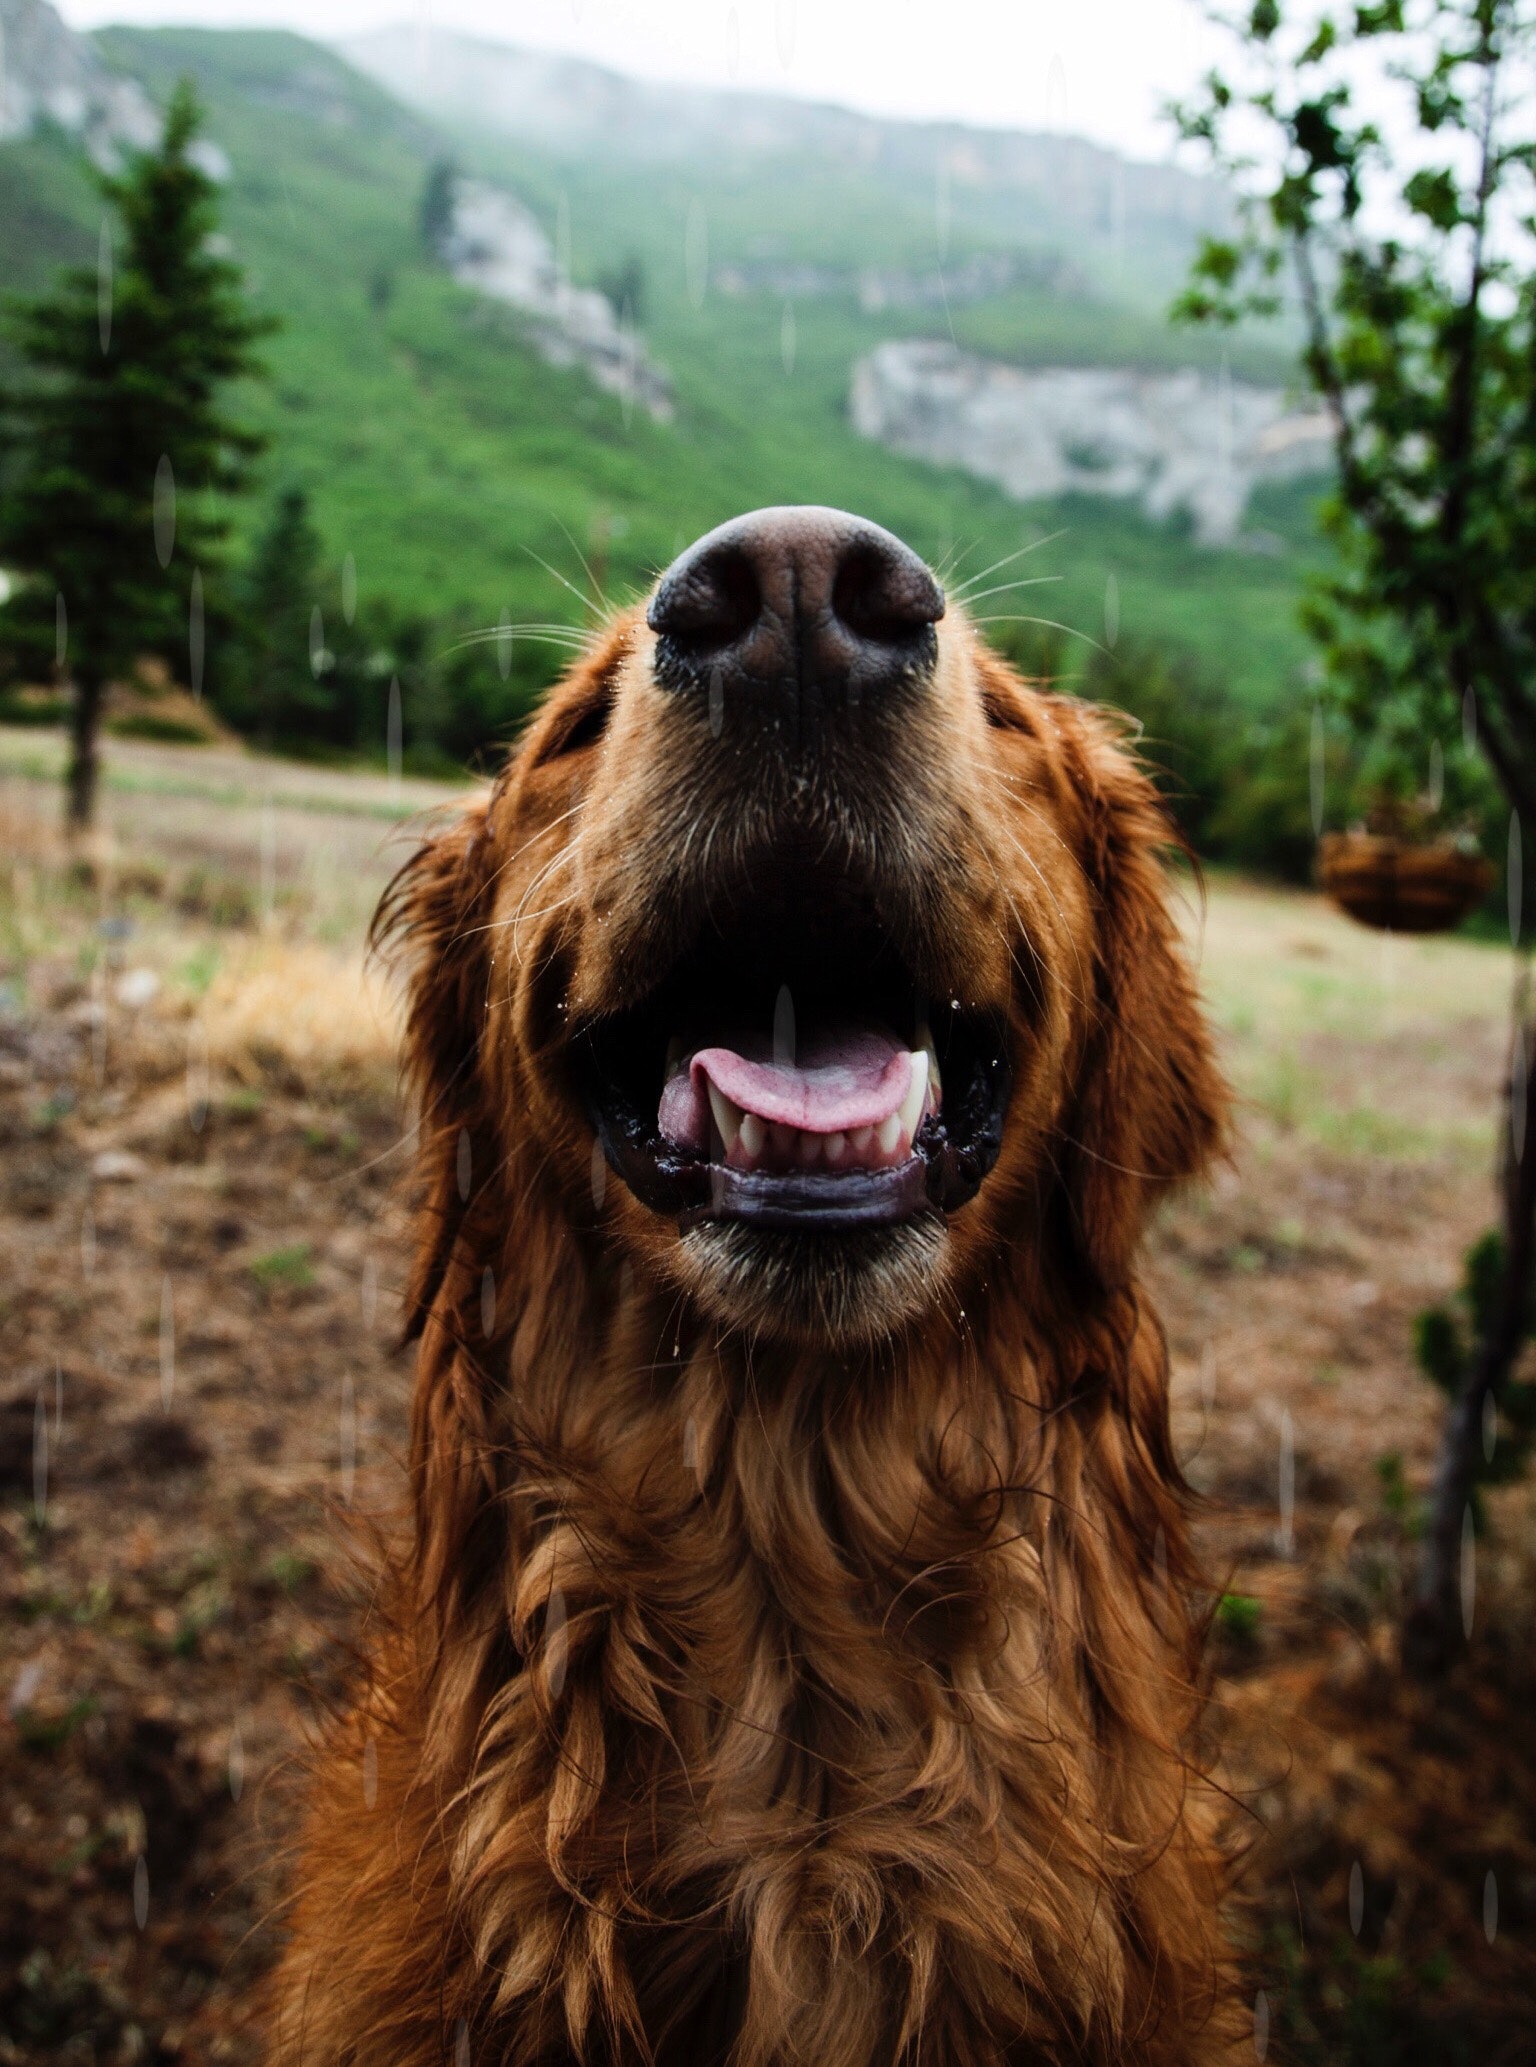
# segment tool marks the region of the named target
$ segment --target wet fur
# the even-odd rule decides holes
[[[423,845],[380,914],[411,959],[407,1060],[421,1107],[411,1539],[391,1569],[370,1678],[318,1757],[273,2018],[274,2057],[289,2063],[668,2063],[668,2067],[1002,2067],[1002,2063],[1205,2063],[1237,2056],[1219,1912],[1226,1876],[1207,1791],[1192,1763],[1199,1631],[1184,1487],[1169,1443],[1166,1346],[1133,1264],[1151,1204],[1219,1148],[1225,1097],[1167,906],[1161,859],[1171,834],[1152,787],[1101,714],[1019,682],[951,613],[929,716],[884,749],[878,794],[852,769],[805,797],[731,761],[730,742],[682,739],[648,675],[648,633],[623,617],[557,691],[489,800]],[[838,864],[868,870],[887,920],[934,984],[966,983],[1007,1012],[1020,1057],[1003,1158],[971,1207],[827,1263],[739,1228],[684,1240],[601,1174],[563,1063],[570,1020],[624,998],[674,947],[702,896],[716,916],[733,910],[755,839],[790,822]]]

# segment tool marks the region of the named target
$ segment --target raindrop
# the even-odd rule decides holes
[[[94,1273],[96,1258],[96,1241],[93,1210],[88,1203],[82,1213],[80,1232],[80,1248],[82,1273],[88,1280]]]
[[[702,309],[708,286],[708,219],[703,202],[696,197],[689,204],[685,230],[684,249],[685,276],[689,300],[696,311]]]
[[[797,1045],[795,1011],[792,997],[788,985],[781,985],[777,994],[773,1023],[773,1054],[775,1066],[794,1069]]]
[[[550,1699],[558,1701],[563,1690],[568,1662],[568,1631],[566,1606],[563,1590],[558,1583],[552,1587],[546,1611],[544,1630],[544,1650],[547,1683]]]
[[[339,1470],[341,1497],[344,1505],[351,1505],[355,1477],[357,1434],[357,1422],[354,1384],[350,1373],[344,1371],[341,1383],[341,1398],[339,1418]]]
[[[1483,1891],[1483,1926],[1486,1940],[1490,1946],[1495,1942],[1498,1925],[1498,1891],[1495,1873],[1491,1868],[1486,1874]]]
[[[1117,577],[1111,572],[1106,576],[1103,607],[1103,622],[1106,645],[1112,650],[1117,645],[1120,627],[1120,600]]]
[[[509,611],[504,608],[499,621],[497,636],[497,659],[499,675],[504,682],[510,678],[513,655],[514,635]]]
[[[590,1185],[594,1209],[600,1213],[603,1208],[606,1192],[607,1166],[601,1141],[594,1138],[590,1168]]]
[[[1473,1630],[1476,1586],[1476,1532],[1472,1508],[1469,1502],[1464,1511],[1461,1540],[1460,1567],[1460,1603],[1465,1638],[1470,1642]]]
[[[104,356],[109,351],[112,325],[113,303],[113,251],[109,219],[105,214],[101,224],[98,249],[97,284],[97,307],[100,348]]]
[[[712,737],[717,740],[722,736],[725,698],[722,669],[716,664],[711,670],[708,694],[708,716]]]
[[[493,1337],[495,1330],[497,1307],[496,1285],[493,1270],[488,1266],[483,1270],[480,1294],[480,1314],[482,1335],[487,1341]]]
[[[391,677],[387,717],[386,752],[390,804],[399,804],[401,791],[403,714],[401,691],[398,675]],[[508,650],[508,667],[510,664],[510,640]]]
[[[1321,701],[1315,703],[1311,723],[1310,748],[1310,793],[1312,826],[1315,837],[1320,836],[1323,830],[1325,810],[1326,760],[1325,721]]]
[[[360,1299],[362,1315],[365,1328],[371,1331],[376,1324],[378,1301],[378,1266],[375,1258],[371,1254],[365,1258],[362,1273]]]
[[[189,669],[189,683],[194,697],[201,698],[204,676],[206,637],[203,584],[200,569],[194,569],[190,585],[188,631]]]
[[[169,1410],[174,1390],[175,1372],[175,1326],[172,1282],[169,1273],[165,1273],[162,1279],[159,1326],[160,1389],[163,1409]]]
[[[206,1121],[210,1102],[210,1063],[206,1026],[201,1016],[196,1016],[189,1022],[186,1069],[186,1097],[189,1122],[194,1132],[200,1133]]]
[[[1364,1909],[1364,1888],[1363,1873],[1360,1863],[1357,1859],[1351,1866],[1348,1890],[1348,1910],[1350,1927],[1353,1935],[1358,1937],[1362,1928]]]
[[[149,1895],[149,1879],[146,1859],[142,1853],[136,1859],[133,1876],[133,1909],[136,1926],[142,1932],[147,1922]]]
[[[152,526],[156,556],[162,570],[168,568],[174,550],[176,527],[176,493],[173,469],[169,456],[162,453],[156,469],[153,491],[153,513]]]
[[[1444,797],[1444,754],[1437,738],[1431,742],[1429,756],[1428,799],[1431,809],[1438,812],[1442,805]]]
[[[363,1773],[363,1792],[365,1807],[372,1810],[377,1802],[378,1766],[376,1740],[370,1735],[364,1746],[362,1763]]]
[[[1270,2028],[1270,2010],[1266,1991],[1260,1989],[1255,1996],[1253,2023],[1253,2043],[1255,2056],[1261,2063],[1266,2059],[1268,2049]]]
[[[468,1129],[460,1127],[456,1150],[456,1181],[460,1200],[467,1203],[470,1193],[472,1174],[472,1147]]]
[[[697,1422],[693,1415],[689,1415],[685,1423],[683,1434],[683,1462],[685,1470],[697,1477],[699,1467]]]
[[[792,376],[796,360],[797,338],[796,319],[792,303],[787,300],[783,304],[780,327],[780,353],[783,370],[786,377]]]
[[[1207,1415],[1213,1410],[1216,1396],[1217,1375],[1214,1345],[1208,1340],[1202,1348],[1200,1368],[1200,1384],[1202,1403]]]
[[[1293,1419],[1289,1408],[1281,1413],[1279,1463],[1279,1517],[1278,1546],[1282,1556],[1292,1556],[1294,1545],[1295,1466]]]
[[[461,2018],[458,2022],[455,2043],[455,2056],[454,2067],[470,2067],[471,2058],[469,2033],[466,2021]]]
[[[349,551],[344,557],[341,573],[341,605],[344,622],[350,627],[354,622],[357,604],[357,575],[354,555]]]
[[[245,1757],[241,1730],[237,1724],[231,1731],[227,1756],[227,1777],[232,1798],[237,1804],[242,1796],[245,1777]]]
[[[39,1529],[43,1526],[46,1517],[48,1474],[48,1425],[45,1392],[40,1388],[35,1402],[33,1451],[33,1482],[34,1516]]]
[[[1510,939],[1513,947],[1519,948],[1522,929],[1523,865],[1523,846],[1521,822],[1517,811],[1511,813],[1508,844],[1507,883]]]
[[[67,657],[68,639],[68,614],[62,589],[56,592],[56,619],[55,666],[60,672],[64,669]]]
[[[276,828],[274,807],[270,795],[262,803],[259,827],[260,913],[263,926],[270,925],[274,913],[276,877]]]
[[[776,43],[781,66],[788,71],[793,64],[796,33],[796,9],[795,0],[776,0]]]
[[[1492,1465],[1497,1439],[1497,1405],[1493,1391],[1489,1389],[1484,1394],[1482,1405],[1481,1428],[1483,1452],[1486,1464]]]
[[[1477,711],[1474,689],[1469,685],[1465,691],[1462,702],[1462,732],[1464,749],[1470,754],[1475,748],[1477,741]]]
[[[309,658],[313,678],[318,679],[326,670],[329,657],[325,644],[323,613],[317,602],[312,608],[309,631]]]

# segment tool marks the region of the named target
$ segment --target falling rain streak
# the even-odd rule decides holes
[[[203,584],[200,569],[194,569],[190,585],[188,626],[189,682],[194,697],[201,698],[204,678],[205,656],[205,618]]]
[[[177,520],[175,478],[169,455],[162,454],[158,463],[154,480],[152,526],[156,557],[162,570],[168,568],[174,552]]]

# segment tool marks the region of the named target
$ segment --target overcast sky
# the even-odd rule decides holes
[[[839,102],[887,115],[957,118],[984,124],[1065,130],[1094,137],[1140,157],[1163,158],[1170,144],[1158,111],[1165,97],[1189,87],[1220,46],[1195,0],[648,0],[442,0],[413,6],[410,0],[59,0],[62,14],[77,28],[115,21],[289,26],[314,36],[336,36],[406,18],[593,58],[617,69],[664,80],[747,86]]]

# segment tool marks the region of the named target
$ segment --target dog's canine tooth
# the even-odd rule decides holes
[[[742,1114],[739,1108],[711,1083],[707,1086],[711,1110],[727,1156],[733,1149],[742,1130]]]
[[[755,1162],[761,1155],[767,1139],[767,1130],[762,1120],[755,1113],[741,1112],[739,1134],[740,1144],[747,1157]]]
[[[912,1074],[908,1092],[900,1108],[899,1117],[900,1128],[909,1148],[914,1140],[926,1112],[931,1061],[927,1050],[919,1049],[910,1054]]]

